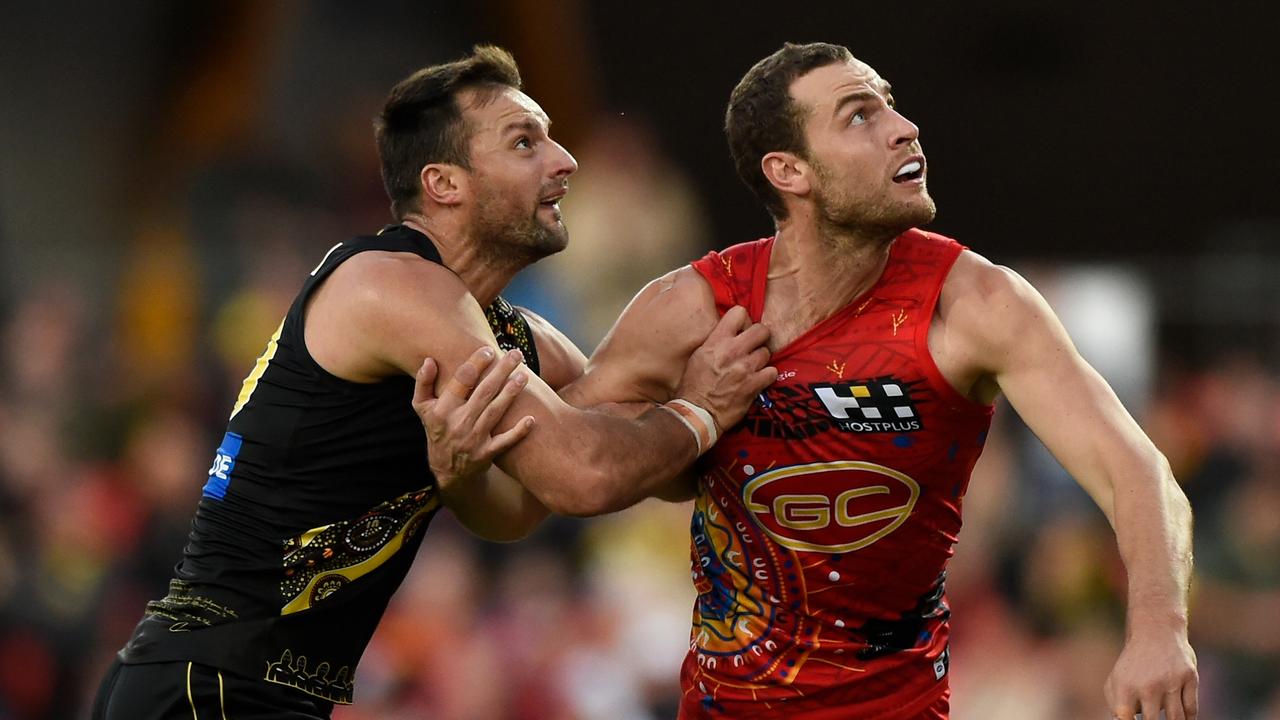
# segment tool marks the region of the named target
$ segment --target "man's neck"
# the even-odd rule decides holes
[[[887,263],[892,236],[859,236],[849,233],[836,234],[811,222],[782,221],[778,224],[777,235],[771,255],[768,276],[768,298],[775,303],[774,310],[795,318],[809,327],[822,321],[870,289],[880,277]]]
[[[402,220],[403,224],[428,236],[440,253],[444,265],[456,274],[481,306],[487,308],[525,265],[517,259],[496,257],[494,253],[485,253],[480,245],[483,241],[472,237],[462,228],[451,222],[437,220],[416,213],[408,215]]]

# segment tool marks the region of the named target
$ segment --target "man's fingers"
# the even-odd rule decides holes
[[[438,371],[438,365],[434,359],[427,357],[423,362],[415,376],[415,388],[412,403],[415,408],[419,410],[421,405],[435,399],[434,384]]]
[[[770,353],[766,347],[759,347],[746,356],[749,363],[749,367],[754,371],[763,368],[767,363],[770,356]]]
[[[504,383],[499,394],[484,406],[478,416],[473,421],[476,431],[480,433],[491,433],[494,428],[520,394],[528,382],[528,369],[521,369],[512,377]]]
[[[1160,696],[1148,696],[1142,698],[1140,707],[1143,719],[1161,720],[1161,714],[1162,702]]]
[[[728,342],[729,351],[732,356],[742,355],[759,347],[764,347],[770,336],[770,331],[768,327],[760,323],[753,323]]]
[[[1164,698],[1163,707],[1165,710],[1167,720],[1187,720],[1182,699],[1181,689],[1168,692]]]
[[[1195,720],[1198,716],[1198,682],[1193,678],[1182,687],[1181,692],[1181,701],[1186,713],[1187,720]]]
[[[494,350],[488,346],[483,346],[475,351],[455,372],[439,395],[442,400],[450,398],[460,401],[465,401],[470,395],[472,390],[478,382],[484,369],[490,364],[495,356]],[[450,405],[462,404],[458,402]]]
[[[471,393],[467,406],[466,422],[473,422],[483,409],[496,398],[505,386],[512,373],[517,371],[523,359],[522,353],[518,350],[512,350],[505,353],[489,368]]]
[[[1113,669],[1113,673],[1107,680],[1104,689],[1113,717],[1119,720],[1134,720],[1135,715],[1139,712],[1140,708],[1138,697],[1131,688],[1127,688],[1125,683],[1117,679],[1116,673]]]
[[[726,339],[738,334],[750,321],[749,315],[745,309],[740,306],[733,306],[719,320],[708,336],[704,344],[715,339]]]
[[[1131,697],[1127,698],[1122,693],[1116,693],[1117,697],[1111,702],[1112,712],[1113,717],[1119,720],[1133,720],[1140,707],[1136,699]]]
[[[757,371],[751,376],[749,384],[755,394],[762,392],[770,386],[776,381],[778,374],[776,367],[771,366],[767,366]]]
[[[507,431],[493,436],[490,442],[489,449],[490,457],[496,457],[525,438],[535,425],[535,419],[531,416],[525,416]]]

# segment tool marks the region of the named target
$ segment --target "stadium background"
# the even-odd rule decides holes
[[[417,67],[459,56],[475,42],[497,42],[516,52],[529,91],[555,119],[554,134],[582,163],[565,204],[572,248],[521,277],[510,296],[550,316],[588,350],[643,281],[713,248],[768,234],[768,220],[734,176],[719,126],[727,94],[742,72],[785,40],[842,42],[893,82],[901,110],[920,126],[940,215],[933,227],[1032,277],[1170,459],[1198,514],[1192,636],[1201,661],[1203,718],[1280,719],[1280,229],[1275,38],[1280,19],[1272,3],[741,3],[556,1],[123,3],[10,3],[0,17],[0,720],[80,717],[100,673],[150,598],[162,593],[236,390],[305,274],[332,243],[387,221],[369,125],[390,85]],[[550,522],[531,540],[507,547],[474,542],[443,512],[361,666],[358,703],[335,718],[671,718],[692,593],[687,581],[687,507],[651,502],[611,518]],[[952,570],[954,716],[959,720],[1104,718],[1101,687],[1122,639],[1123,572],[1106,522],[1005,408],[967,496],[966,526]]]

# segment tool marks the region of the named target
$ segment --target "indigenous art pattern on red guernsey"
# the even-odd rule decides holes
[[[928,329],[943,281],[963,247],[948,238],[912,229],[894,241],[883,276],[866,293],[771,357],[780,378],[758,398],[745,419],[701,459],[699,492],[692,521],[692,576],[697,590],[690,649],[682,670],[682,718],[945,718],[948,664],[945,569],[961,525],[961,501],[986,437],[993,409],[963,398],[942,378],[927,349]],[[693,264],[712,286],[720,313],[739,304],[760,320],[772,237],[710,254]]]

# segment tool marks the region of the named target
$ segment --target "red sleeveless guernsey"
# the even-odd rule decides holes
[[[772,356],[780,377],[701,460],[699,489],[692,522],[693,581],[699,594],[694,609],[690,651],[683,665],[681,718],[870,718],[886,720],[917,718],[941,702],[947,688],[949,611],[944,594],[945,569],[961,526],[961,500],[989,429],[992,410],[960,396],[940,374],[927,348],[928,331],[942,284],[963,247],[949,238],[913,229],[894,240],[884,272],[870,290]],[[719,312],[740,304],[760,321],[773,237],[712,253],[692,264],[712,286]]]

